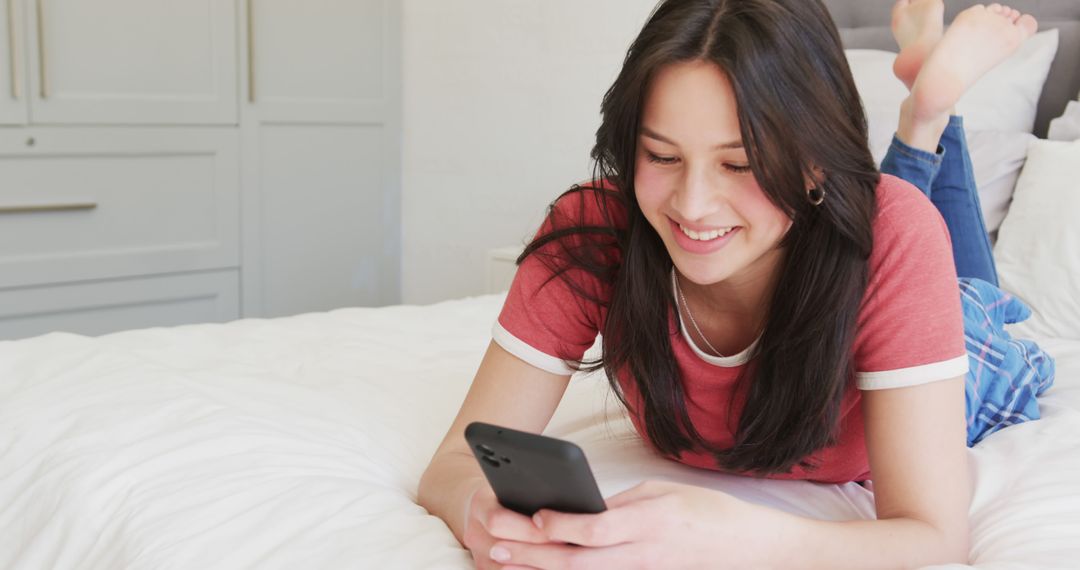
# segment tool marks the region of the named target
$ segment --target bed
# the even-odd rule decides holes
[[[487,295],[419,307],[353,308],[286,318],[139,330],[92,338],[62,333],[0,344],[0,530],[0,568],[173,569],[208,568],[472,568],[471,559],[442,522],[414,503],[420,475],[456,413],[486,346],[503,296]],[[971,513],[973,543],[969,562],[979,569],[1080,567],[1080,335],[1020,329],[1057,358],[1057,381],[1041,400],[1042,419],[1004,429],[970,450],[976,486]],[[858,484],[822,485],[797,481],[763,481],[698,470],[659,458],[647,450],[619,409],[602,376],[576,376],[545,434],[575,441],[584,448],[605,496],[648,479],[663,479],[716,488],[748,500],[811,517],[834,520],[875,517],[872,493]],[[1061,18],[1063,39],[1038,109],[1042,129],[1080,89],[1080,2],[1025,2],[1018,5]],[[883,2],[829,2],[850,46],[875,35],[863,23],[881,24]],[[967,2],[950,2],[951,12]]]

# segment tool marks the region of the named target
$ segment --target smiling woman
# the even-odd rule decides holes
[[[605,341],[602,362],[612,380],[623,378],[617,393],[647,395],[633,408],[649,438],[660,451],[673,457],[692,448],[714,455],[714,467],[779,476],[828,443],[837,420],[851,359],[856,317],[866,282],[878,172],[869,152],[860,103],[829,17],[820,6],[766,1],[733,8],[723,3],[670,2],[662,4],[631,49],[623,70],[602,104],[604,120],[597,137],[595,178],[622,190],[601,193],[582,187],[580,201],[569,194],[556,203],[551,220],[521,258],[525,268],[530,252],[538,252],[552,274],[563,275],[587,250],[608,245],[586,233],[560,246],[561,236],[592,225],[615,228],[618,255],[594,255],[618,264],[605,272],[601,263],[588,268],[593,275],[611,275],[609,307],[601,330]],[[716,347],[720,354],[741,354],[757,341],[754,390],[737,394],[744,367],[694,371],[685,379],[678,363],[679,342],[668,335],[670,317],[697,314],[702,334],[691,340]],[[683,400],[694,395],[695,375],[746,403],[741,429],[705,437],[698,431],[709,419],[693,420]],[[832,199],[816,207],[807,197],[820,183]],[[801,20],[822,23],[792,31],[799,41],[790,41],[784,28]],[[675,311],[674,284],[681,286],[689,303]],[[804,79],[808,59],[823,74]],[[624,226],[613,219],[608,210],[627,212]],[[831,334],[813,337],[791,331],[829,330]],[[675,342],[676,358],[655,349]],[[563,280],[570,289],[586,289],[578,279]],[[588,219],[577,217],[583,207],[596,205]],[[571,362],[581,356],[572,351],[560,355]],[[804,381],[796,384],[780,380],[798,376]],[[770,311],[785,318],[768,320]]]
[[[966,560],[971,482],[965,452],[965,375],[969,370],[957,266],[966,277],[995,280],[959,119],[949,109],[963,91],[1035,32],[1035,20],[1000,5],[965,11],[943,36],[943,0],[899,0],[894,10],[894,31],[901,48],[899,72],[912,88],[881,173],[869,153],[866,120],[836,29],[819,0],[666,0],[660,4],[629,49],[623,68],[602,102],[592,183],[572,187],[551,205],[546,219],[525,251],[469,395],[420,485],[421,503],[445,517],[482,567],[508,562],[534,568],[580,567],[903,567]],[[574,371],[602,369],[638,433],[658,454],[692,466],[759,477],[838,483],[873,481],[878,521],[830,523],[790,516],[688,486],[648,483],[608,499],[608,511],[594,516],[541,511],[533,521],[499,507],[474,466],[461,462],[460,430],[471,420],[542,432]],[[978,407],[987,385],[1011,385],[1002,367],[990,379],[968,375],[969,404]],[[599,332],[604,340],[599,360],[582,361]],[[993,284],[975,280],[987,299],[997,298]],[[1000,323],[982,324],[985,335],[1000,334]]]

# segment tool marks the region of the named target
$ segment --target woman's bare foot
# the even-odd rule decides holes
[[[910,146],[930,152],[936,152],[940,137],[948,123],[953,108],[964,92],[988,71],[1012,55],[1027,38],[1034,34],[1038,26],[1034,18],[999,4],[987,6],[979,5],[961,12],[924,60],[917,63],[917,53],[897,65],[906,70],[916,69],[916,75],[911,85],[911,95],[902,103],[897,138]],[[924,42],[932,33],[912,31],[918,26],[907,26],[904,39],[916,38],[908,45],[923,48],[918,42]],[[894,34],[896,27],[896,13],[906,18],[902,0],[894,11]],[[928,11],[931,0],[911,0],[909,5],[922,1],[927,3],[922,9]],[[896,33],[899,42],[902,34]]]
[[[923,64],[943,35],[944,0],[898,0],[892,10],[892,28],[893,34],[901,50],[893,66],[894,73],[910,90]]]
[[[986,6],[978,5],[965,10],[958,15],[926,60],[912,85],[912,112],[916,118],[936,118],[949,112],[964,93],[987,72],[1013,54],[1025,40],[1034,35],[1038,27],[1037,21],[1030,15],[1023,15],[1010,8],[996,4]]]

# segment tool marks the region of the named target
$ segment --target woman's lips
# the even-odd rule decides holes
[[[736,226],[724,235],[708,241],[695,240],[685,234],[679,224],[669,218],[669,223],[676,242],[682,249],[690,253],[699,254],[705,254],[714,252],[725,246],[741,229],[741,226]]]

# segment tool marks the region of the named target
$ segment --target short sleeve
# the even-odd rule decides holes
[[[568,266],[566,256],[560,255],[566,242],[550,242],[528,257],[519,265],[499,316],[492,330],[493,340],[513,355],[542,370],[563,375],[573,374],[575,370],[570,364],[579,363],[584,354],[594,342],[601,328],[610,287],[593,274],[583,269]],[[592,209],[595,201],[579,193],[562,196],[537,234],[537,238],[550,232],[559,214],[566,220],[581,213],[582,206]],[[591,210],[584,215],[593,223],[597,223],[597,213]],[[581,238],[563,238],[570,241]]]
[[[944,220],[928,198],[912,185],[898,178],[883,174],[878,190],[878,212],[873,226],[874,243],[870,261],[868,286],[860,311],[854,350],[857,387],[863,390],[897,388],[950,379],[968,372],[962,309],[950,238]]]

